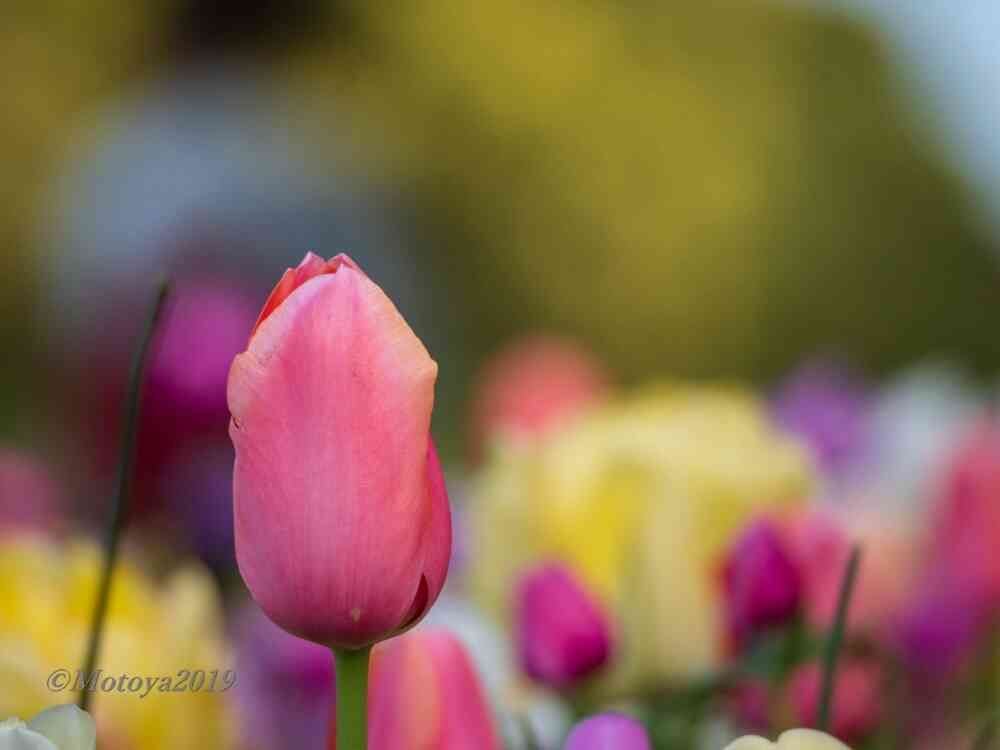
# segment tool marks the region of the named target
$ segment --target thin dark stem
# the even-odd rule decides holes
[[[835,688],[835,680],[837,665],[845,634],[847,616],[861,557],[861,545],[855,544],[852,548],[845,570],[840,588],[834,622],[825,647],[823,663],[822,685],[818,716],[817,727],[820,731],[828,731]]]
[[[88,707],[91,693],[86,686],[97,665],[119,544],[127,514],[128,501],[131,490],[140,407],[142,382],[149,347],[170,291],[170,281],[164,278],[159,285],[155,299],[150,308],[140,343],[132,362],[123,418],[123,433],[118,466],[117,491],[106,531],[104,562],[98,593],[91,623],[89,642],[83,669],[83,682],[85,686],[80,692],[78,704],[85,711]]]

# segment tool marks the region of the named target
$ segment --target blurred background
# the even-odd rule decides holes
[[[1000,365],[1000,141],[994,133],[1000,117],[1000,8],[991,0],[700,0],[546,0],[537,3],[365,0],[37,0],[12,4],[0,29],[0,77],[7,100],[0,119],[0,445],[29,485],[0,481],[5,515],[92,529],[104,522],[114,473],[124,381],[144,310],[161,273],[173,276],[177,290],[150,369],[139,447],[134,533],[161,557],[197,556],[231,592],[240,588],[233,566],[225,377],[273,283],[305,254],[348,252],[386,289],[441,365],[434,430],[450,465],[478,459],[474,393],[484,361],[507,343],[540,331],[575,341],[603,364],[606,380],[626,387],[656,378],[740,381],[769,394],[801,362],[831,357],[871,384],[887,382],[910,366],[932,358],[951,362],[944,385],[969,393],[992,385]]]

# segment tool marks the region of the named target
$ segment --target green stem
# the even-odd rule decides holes
[[[140,408],[141,387],[149,347],[170,290],[169,280],[163,279],[160,284],[146,321],[141,340],[132,363],[123,419],[123,435],[119,458],[117,490],[106,533],[104,563],[91,624],[89,641],[83,669],[83,682],[87,683],[98,662],[102,634],[107,611],[118,548],[127,515],[127,509],[131,486]],[[79,695],[78,706],[87,711],[92,693],[84,686]]]
[[[856,543],[852,548],[840,588],[835,617],[825,648],[823,663],[822,685],[817,727],[821,731],[828,731],[834,694],[837,663],[845,635],[847,615],[861,556],[861,547]]]
[[[337,750],[367,750],[367,702],[369,665],[371,646],[356,650],[346,650],[334,649],[336,668],[337,695],[336,700],[336,724]]]

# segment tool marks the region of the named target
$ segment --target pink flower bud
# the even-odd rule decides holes
[[[245,352],[235,357],[229,379],[230,434],[236,449],[234,476],[235,547],[240,571],[253,597],[271,619],[290,633],[331,647],[358,648],[392,636],[416,623],[434,602],[444,584],[451,547],[450,513],[443,477],[429,433],[437,366],[386,295],[345,255],[326,261],[309,253],[297,269],[287,271],[264,306]]]
[[[375,648],[370,677],[368,718],[369,728],[369,747],[373,750],[500,750],[500,742],[485,695],[467,652],[449,631],[438,629],[421,629]]]
[[[785,623],[797,613],[801,600],[801,578],[799,570],[785,547],[779,528],[768,519],[759,519],[744,530],[730,550],[725,566],[726,609],[730,633],[736,645],[740,646],[764,629]]]
[[[588,718],[577,725],[571,733],[563,750],[651,750],[652,746],[645,730],[638,721],[623,715],[611,713],[605,713]]]
[[[604,611],[567,567],[557,564],[548,564],[535,569],[522,579],[518,588],[516,609],[518,649],[523,670],[538,682],[559,689],[566,688],[599,669],[607,662],[611,649],[610,625]]]
[[[607,373],[602,364],[587,350],[574,342],[547,335],[534,335],[518,341],[503,349],[485,364],[477,380],[471,407],[471,446],[475,458],[482,452],[483,444],[496,434],[536,435],[561,425],[584,410],[604,400],[609,390]]]

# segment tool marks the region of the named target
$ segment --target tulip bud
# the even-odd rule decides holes
[[[471,408],[471,447],[474,459],[481,457],[484,445],[499,433],[533,437],[559,427],[586,410],[604,402],[609,392],[609,378],[603,365],[588,350],[572,341],[544,335],[533,335],[502,349],[484,365],[475,385]]]
[[[246,351],[235,358],[229,378],[230,433],[237,453],[234,471],[235,547],[240,571],[253,597],[271,619],[290,633],[334,648],[357,649],[387,638],[415,624],[435,601],[444,583],[451,547],[450,513],[443,477],[429,433],[437,366],[386,295],[345,255],[326,262],[310,253],[296,269],[287,271],[267,301],[254,328]]]
[[[566,566],[549,563],[538,568],[522,579],[517,594],[517,633],[520,661],[525,672],[536,681],[557,689],[564,689],[598,670],[607,662],[611,649],[610,627],[605,613]]]
[[[500,742],[485,695],[467,652],[450,632],[440,629],[422,629],[375,648],[372,661],[368,714],[370,750],[467,750],[500,750]]]
[[[564,750],[651,750],[652,746],[645,729],[638,721],[620,714],[606,713],[587,718],[575,727],[567,740]]]
[[[793,617],[799,609],[801,597],[801,583],[799,570],[784,546],[778,528],[767,519],[760,519],[749,526],[737,540],[731,549],[725,567],[726,606],[730,632],[736,645],[742,645],[761,630],[785,623]]]
[[[876,664],[855,660],[840,664],[835,675],[831,722],[832,734],[847,741],[863,738],[876,729],[881,719],[881,671]],[[822,685],[822,673],[818,663],[810,663],[799,668],[792,676],[788,686],[788,701],[797,724],[805,726],[814,726],[817,719]]]

